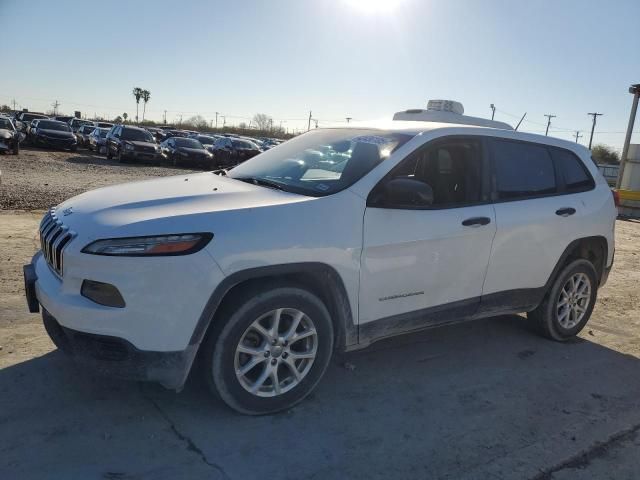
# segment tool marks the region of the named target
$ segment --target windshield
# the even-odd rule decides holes
[[[228,172],[229,177],[243,180],[252,179],[269,181],[278,184],[284,190],[311,196],[323,196],[338,192],[352,185],[385,159],[396,149],[410,139],[411,135],[372,129],[322,129],[309,132],[288,141],[277,148],[269,150],[239,165]]]
[[[145,130],[142,130],[126,128],[122,130],[121,138],[122,140],[137,141],[143,142],[154,143],[155,141],[153,137],[150,133]]]
[[[215,141],[214,137],[204,136],[201,135],[197,137],[197,140],[203,145],[212,145]]]
[[[0,129],[14,130],[13,129],[13,127],[11,123],[8,119],[4,118],[0,118]]]
[[[70,128],[67,124],[57,121],[41,120],[43,121],[38,122],[37,129],[41,129],[70,132]]]
[[[35,114],[23,114],[21,118],[21,121],[26,122],[30,122],[31,120],[43,118],[47,118],[46,116]]]
[[[186,138],[175,138],[175,143],[177,147],[193,148],[198,149],[202,149],[204,148],[200,142],[194,139]]]
[[[99,136],[102,138],[106,138],[107,135],[110,130],[111,129],[105,128],[99,128],[98,131]]]

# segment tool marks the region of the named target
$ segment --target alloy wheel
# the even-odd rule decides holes
[[[291,308],[278,308],[259,317],[244,332],[236,348],[234,356],[234,367],[237,379],[244,389],[254,395],[261,397],[272,397],[284,394],[297,386],[309,372],[315,360],[318,348],[318,334],[312,320],[302,311]]]
[[[588,276],[583,273],[576,273],[569,278],[561,289],[556,308],[556,313],[558,322],[564,329],[572,329],[581,322],[585,315],[590,303],[591,295],[591,282]]]

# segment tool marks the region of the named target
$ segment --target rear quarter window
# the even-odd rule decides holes
[[[556,164],[559,177],[563,180],[564,186],[566,192],[577,192],[589,190],[595,187],[595,183],[592,177],[580,159],[576,155],[569,151],[557,148],[551,148],[550,150],[554,161]]]

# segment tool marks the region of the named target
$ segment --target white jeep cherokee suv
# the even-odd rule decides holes
[[[180,391],[197,356],[208,385],[231,407],[243,413],[260,414],[286,409],[303,399],[318,384],[334,351],[359,348],[381,338],[443,324],[501,314],[526,312],[548,338],[561,341],[576,335],[586,324],[613,262],[615,210],[613,195],[584,147],[558,139],[516,132],[505,124],[468,117],[451,111],[407,110],[388,123],[313,130],[288,141],[222,174],[198,173],[103,188],[81,194],[51,209],[40,223],[41,250],[25,268],[25,286],[30,311],[42,310],[45,327],[56,345],[81,363],[110,374],[159,383]]]

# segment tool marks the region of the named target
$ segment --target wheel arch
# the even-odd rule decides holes
[[[578,259],[584,259],[590,261],[593,265],[596,271],[599,285],[604,283],[606,272],[606,264],[608,256],[608,244],[607,239],[603,236],[590,236],[577,239],[571,242],[566,248],[559,259],[545,286],[545,292],[548,291],[562,269],[571,262]]]
[[[314,293],[324,302],[330,313],[335,333],[335,348],[344,350],[347,346],[357,344],[357,327],[354,320],[346,288],[342,279],[334,268],[324,263],[304,262],[252,268],[233,273],[224,279],[216,288],[211,295],[197,323],[189,343],[191,345],[196,345],[201,343],[213,322],[222,321],[217,315],[226,301],[230,301],[235,294],[247,288],[253,288],[275,282],[290,281]]]

